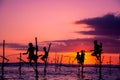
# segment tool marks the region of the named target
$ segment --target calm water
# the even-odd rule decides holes
[[[61,69],[60,67],[55,70],[55,66],[53,65],[48,65],[47,68],[47,74],[45,78],[44,75],[44,66],[38,66],[39,76],[39,80],[98,80],[99,75],[98,73],[98,69],[95,67],[85,67],[84,70],[84,78],[81,78],[80,74],[79,76],[78,73],[78,68],[77,66],[73,67],[69,67],[61,66]],[[5,66],[5,78],[8,78],[5,80],[35,80],[35,72],[33,68],[34,67],[30,67],[26,65],[23,65],[21,71],[22,73],[20,78],[19,71],[19,66]],[[103,67],[102,70],[102,76],[103,80],[120,80],[120,70],[117,68],[111,68],[111,72],[109,67]],[[0,76],[1,74],[1,69],[0,71]]]

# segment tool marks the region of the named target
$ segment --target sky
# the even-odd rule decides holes
[[[94,48],[93,42],[94,40],[98,40],[99,44],[101,41],[103,44],[103,53],[106,54],[110,54],[106,57],[113,56],[113,59],[118,57],[117,56],[120,52],[120,9],[119,4],[120,6],[120,0],[68,0],[18,0],[0,0],[0,49],[0,53],[2,53],[2,43],[4,39],[6,42],[6,55],[17,54],[21,52],[25,52],[28,46],[28,43],[31,42],[35,45],[35,39],[33,38],[37,37],[38,41],[39,48],[40,54],[43,53],[42,47],[44,46],[48,46],[48,45],[51,41],[52,45],[50,51],[54,54],[50,54],[53,56],[56,51],[58,55],[59,54],[63,53],[63,55],[71,56],[75,57],[77,51],[84,50],[87,52],[87,59],[89,62],[88,56],[92,53],[88,51]],[[118,62],[116,58],[115,63]],[[86,63],[90,63],[88,62],[86,61]]]

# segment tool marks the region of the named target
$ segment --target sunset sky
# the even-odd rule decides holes
[[[2,43],[4,39],[6,42],[6,56],[9,55],[14,54],[18,54],[21,52],[25,52],[28,46],[28,43],[31,42],[35,45],[35,39],[33,38],[37,37],[38,39],[39,50],[39,54],[43,54],[42,46],[48,46],[48,43],[52,42],[51,51],[50,49],[51,55],[49,56],[53,58],[54,54],[56,53],[60,55],[75,57],[77,51],[84,50],[86,50],[86,64],[91,63],[94,59],[90,56],[91,52],[88,51],[94,48],[93,42],[96,38],[100,44],[101,41],[103,44],[103,55],[105,55],[105,62],[106,64],[108,60],[109,62],[109,57],[112,56],[114,65],[115,64],[117,64],[118,60],[118,56],[120,53],[120,0],[0,0],[0,55],[2,55]],[[7,57],[12,61],[13,61],[13,57]],[[24,59],[26,58],[24,55]]]

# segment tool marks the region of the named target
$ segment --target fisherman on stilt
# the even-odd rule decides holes
[[[94,50],[91,51],[94,51],[91,55],[96,57],[99,63],[99,80],[103,79],[102,78],[102,62],[101,58],[102,48],[102,43],[98,44],[97,40],[94,40]]]
[[[96,40],[94,40],[94,50],[90,50],[93,51],[95,51],[90,55],[95,56],[96,56],[96,57],[98,61],[102,52],[102,43],[98,44],[98,41]]]
[[[37,60],[38,56],[34,54],[34,51],[39,49],[38,48],[37,46],[36,48],[32,46],[34,45],[31,43],[29,43],[29,48],[28,48],[26,53],[23,53],[23,55],[29,54],[28,55],[28,59],[31,66],[32,64],[32,59],[35,63]]]
[[[85,51],[83,50],[81,50],[80,62],[81,65],[84,65],[85,53]]]
[[[83,64],[84,64],[85,55],[85,51],[83,50],[81,50],[81,54],[80,55],[78,51],[77,54],[73,61],[74,62],[77,58],[77,63],[82,65]]]
[[[81,66],[81,78],[84,78],[83,73],[84,64],[85,56],[85,51],[83,50],[79,51],[82,53],[80,55],[78,51],[77,54],[73,62],[77,59],[77,63],[79,64],[78,67],[78,75],[80,75],[80,64]]]
[[[43,60],[45,65],[44,70],[44,76],[46,76],[46,72],[47,62],[48,57],[51,45],[51,43],[50,43],[47,51],[46,47],[43,47],[44,54],[41,58],[42,62]]]

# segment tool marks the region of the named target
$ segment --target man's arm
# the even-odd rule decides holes
[[[28,53],[28,49],[26,53],[23,53],[23,55],[29,54]]]

